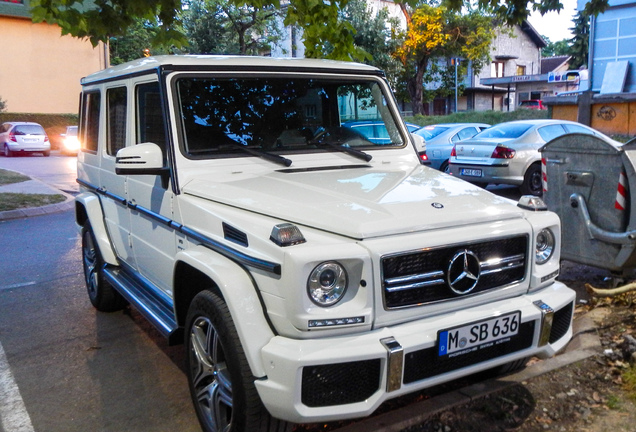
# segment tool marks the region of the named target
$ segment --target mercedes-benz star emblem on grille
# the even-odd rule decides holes
[[[447,281],[450,288],[454,293],[462,295],[468,293],[473,290],[479,281],[481,264],[477,256],[474,252],[465,249],[456,253],[449,263],[447,274]]]

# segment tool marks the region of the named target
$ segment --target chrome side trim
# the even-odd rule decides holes
[[[128,201],[126,199],[107,191],[103,188],[99,188],[91,184],[80,179],[76,179],[79,184],[128,208],[138,212],[158,222],[171,228],[200,243],[204,246],[236,262],[249,267],[265,271],[280,276],[282,271],[280,264],[253,257],[221,243],[206,236],[198,232],[148,209]]]

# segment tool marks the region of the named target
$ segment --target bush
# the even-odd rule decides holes
[[[508,121],[528,119],[547,119],[549,111],[545,110],[516,109],[518,110],[508,112],[506,111],[475,111],[459,112],[444,116],[425,116],[419,115],[411,117],[406,117],[405,121],[414,123],[423,126],[444,123],[485,123],[493,125]]]
[[[6,109],[6,101],[4,101],[0,96],[0,113],[4,112]]]

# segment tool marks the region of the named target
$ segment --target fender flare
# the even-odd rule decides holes
[[[263,377],[267,375],[261,356],[262,349],[275,335],[269,323],[256,285],[249,273],[245,268],[203,246],[199,245],[177,253],[175,263],[183,263],[197,270],[211,279],[221,293],[233,319],[241,343],[254,377]],[[175,310],[183,310],[177,303],[181,300],[178,292],[174,291]],[[180,317],[176,319],[181,322]]]
[[[75,197],[76,205],[76,222],[81,230],[82,224],[79,218],[79,212],[77,207],[81,206],[84,210],[93,230],[102,257],[107,264],[119,265],[114,251],[112,247],[104,221],[103,213],[99,197],[92,193],[84,192]]]

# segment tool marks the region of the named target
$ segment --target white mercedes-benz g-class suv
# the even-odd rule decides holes
[[[571,337],[575,293],[559,281],[560,220],[535,197],[522,197],[518,204],[453,177],[422,166],[383,73],[373,67],[351,63],[312,60],[200,56],[165,56],[145,59],[113,67],[82,79],[78,167],[81,190],[76,200],[76,220],[82,234],[83,264],[90,302],[100,311],[115,311],[131,303],[173,343],[185,342],[188,378],[199,421],[205,431],[255,432],[289,429],[292,424],[368,416],[385,400],[487,369],[521,368],[529,356],[549,357],[564,347]]]

